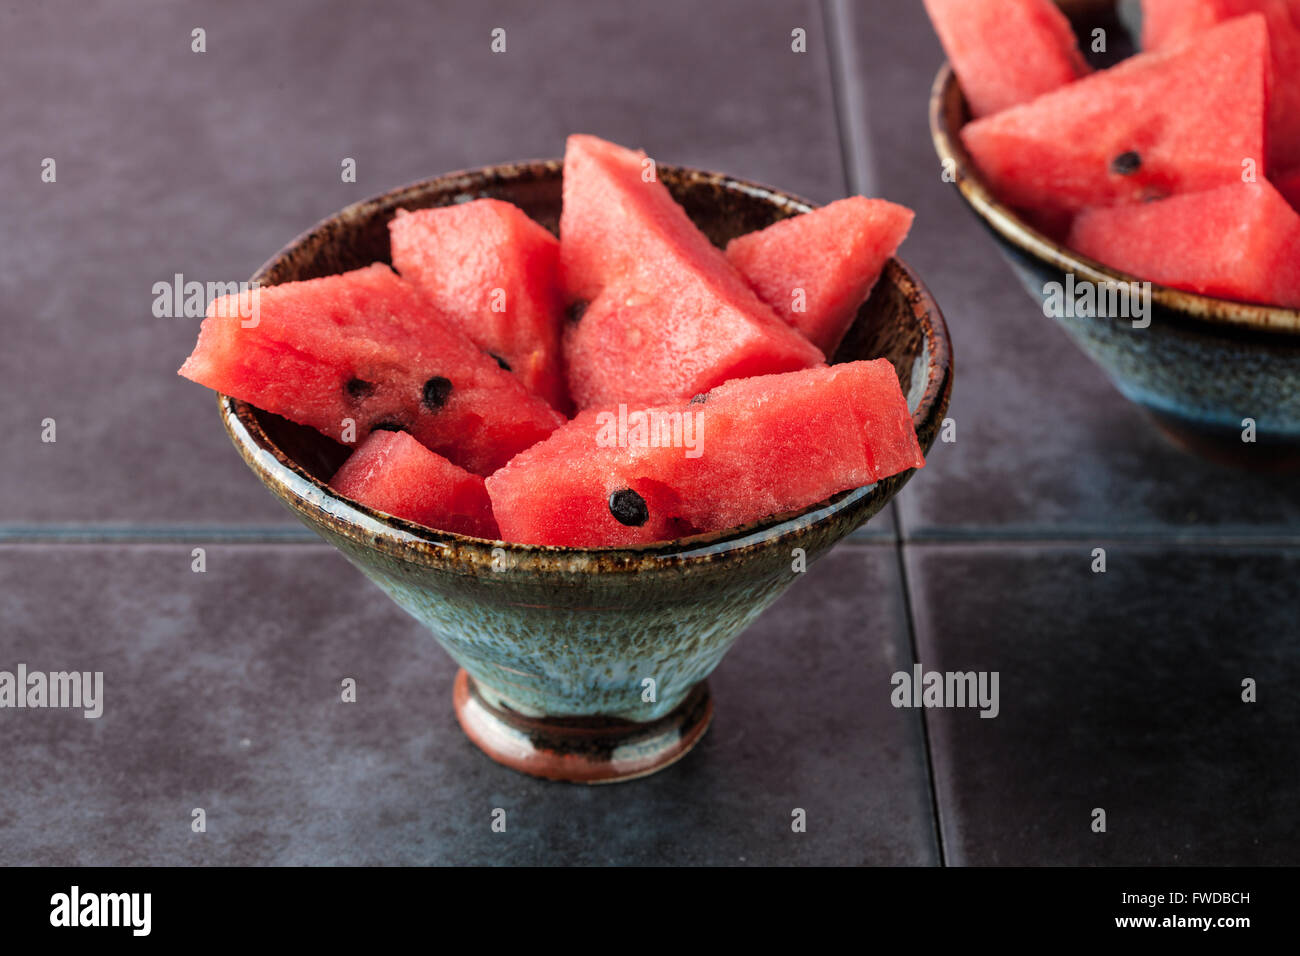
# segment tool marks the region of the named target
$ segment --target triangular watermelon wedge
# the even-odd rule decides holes
[[[492,539],[500,538],[483,477],[466,471],[426,448],[405,432],[373,432],[344,463],[330,481],[330,488],[371,508],[435,529]]]
[[[836,494],[925,464],[895,368],[882,358],[731,381],[692,401],[649,408],[588,409],[487,479],[486,484],[503,539],[520,543],[588,547],[639,545],[699,532],[717,531],[816,503]]]
[[[385,265],[377,264],[347,273],[257,289],[213,301],[201,326],[197,345],[179,372],[184,377],[316,430],[344,444],[363,441],[373,431],[405,430],[431,450],[470,471],[486,475],[552,431],[565,419],[440,315],[428,298]]]
[[[1261,182],[1235,184],[1204,192],[1186,194],[1155,202],[1085,210],[1075,219],[1068,246],[1107,265],[1147,280],[1216,297],[1287,307],[1300,307],[1300,217],[1270,183]]]
[[[1255,14],[1226,22],[1166,51],[1140,54],[1023,105],[971,123],[963,128],[961,138],[987,182],[999,197],[1013,206],[1064,211],[1152,199],[1241,181],[1248,160],[1260,176],[1266,172],[1265,133],[1268,110],[1268,32],[1263,16]]]
[[[562,276],[569,303],[580,304],[566,332],[564,345],[571,396],[579,408],[622,401],[651,404],[687,399],[734,376],[776,373],[823,364],[825,356],[762,303],[721,252],[698,230],[660,181],[646,155],[586,135],[569,136],[565,159],[561,229]]]
[[[389,223],[392,263],[399,273],[419,286],[443,314],[456,323],[465,334],[555,408],[564,411],[568,403],[560,350],[563,308],[559,279],[559,242],[521,209],[502,200],[480,199],[465,203],[410,212],[401,209]]]
[[[1024,103],[1067,84],[1091,71],[1082,56],[1069,21],[1052,0],[924,0],[925,8],[955,72],[973,117],[982,117]]]
[[[813,211],[778,222],[762,230],[733,239],[726,248],[727,258],[773,310],[828,356],[832,355],[877,281],[884,266],[906,237],[915,215],[905,207],[882,200],[857,196],[833,202]]]
[[[1263,14],[1268,24],[1272,75],[1272,87],[1269,117],[1269,168],[1278,169],[1300,164],[1300,0],[1143,0],[1143,48],[1151,50],[1169,47],[1231,18],[1255,12]]]

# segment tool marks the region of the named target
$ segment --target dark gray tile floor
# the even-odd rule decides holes
[[[920,719],[863,688],[908,664],[912,654],[895,550],[888,546],[852,546],[827,556],[746,633],[711,679],[717,717],[700,746],[670,771],[632,785],[585,788],[532,780],[488,761],[462,735],[451,708],[452,663],[429,634],[326,545],[209,547],[205,573],[194,573],[188,545],[0,545],[0,591],[6,602],[5,669],[103,671],[103,715],[96,720],[63,710],[5,711],[0,759],[8,769],[0,812],[0,865],[145,863],[299,864],[604,863],[931,864],[938,860]],[[357,702],[341,702],[340,681],[356,680]],[[205,809],[207,832],[191,832],[192,809]],[[806,810],[807,831],[791,832],[793,809]],[[506,810],[506,833],[492,832],[492,812]]]
[[[919,661],[926,671],[999,672],[999,713],[990,720],[967,708],[926,711],[944,847],[949,864],[1272,865],[1296,863],[1300,700],[1293,691],[1300,678],[1300,618],[1295,611],[1300,548],[1219,548],[1101,542],[1095,545],[915,545],[907,552]],[[1106,572],[1092,571],[1094,546],[1106,549]],[[1092,831],[1094,809],[1105,810],[1105,832]],[[1255,681],[1255,703],[1243,702],[1245,679]]]
[[[1297,711],[1285,688],[1299,673],[1300,483],[1227,471],[1173,451],[1034,308],[937,168],[926,129],[926,97],[941,56],[918,3],[895,0],[482,3],[276,3],[0,3],[0,244],[0,461],[0,665],[104,670],[105,716],[1,711],[0,863],[1132,863],[1296,862]],[[919,215],[903,254],[925,277],[948,315],[957,357],[955,444],[940,445],[894,506],[800,581],[739,643],[712,679],[719,716],[700,748],[669,772],[629,785],[588,790],[532,781],[491,764],[460,735],[448,702],[452,665],[434,642],[327,547],[316,545],[247,473],[221,432],[210,395],[173,375],[193,341],[196,319],[153,317],[153,284],[172,277],[238,281],[304,227],[353,200],[451,169],[558,152],[573,129],[640,145],[668,161],[727,170],[824,201],[858,190],[909,204]],[[1001,715],[891,708],[890,675],[917,662],[934,669],[1000,670]],[[359,679],[358,704],[336,702],[341,676]],[[1237,704],[1241,677],[1259,679],[1259,703]],[[808,810],[808,833],[790,833],[791,808]],[[208,571],[190,571],[190,547],[207,547]],[[1109,551],[1105,576],[1087,569],[1097,546]],[[208,833],[191,834],[190,811],[207,810]],[[1091,833],[1089,812],[1107,809],[1107,834]],[[506,29],[507,53],[489,52],[492,28]],[[189,51],[194,27],[207,29],[205,55]],[[44,157],[57,159],[57,183],[40,182]],[[490,831],[493,808],[507,810],[507,834]],[[40,442],[43,418],[56,419],[58,442]],[[357,183],[340,181],[343,158],[357,160]],[[807,54],[790,51],[794,29],[807,31]]]

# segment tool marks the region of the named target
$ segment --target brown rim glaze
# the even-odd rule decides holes
[[[692,567],[724,561],[737,564],[759,559],[772,545],[785,542],[794,547],[832,525],[865,521],[911,477],[911,470],[869,486],[842,492],[816,505],[734,529],[635,548],[576,548],[516,544],[438,531],[378,512],[335,493],[285,453],[265,431],[257,409],[247,403],[219,393],[218,404],[225,429],[244,460],[260,479],[311,526],[323,526],[341,537],[410,562],[457,574],[477,575],[507,566],[511,572],[541,575],[560,583],[587,572],[635,575],[651,572],[683,573]],[[293,273],[291,266],[342,231],[384,226],[396,208],[417,203],[432,190],[490,196],[493,185],[553,181],[562,174],[561,160],[535,160],[461,171],[399,188],[349,206],[303,233],[258,270],[252,281],[273,286]],[[891,259],[880,278],[902,292],[929,353],[925,390],[912,417],[922,448],[928,451],[936,436],[951,396],[953,365],[947,328],[938,306],[914,272],[899,259]],[[765,199],[790,216],[812,210],[815,205],[787,193],[723,174],[659,164],[661,175]]]
[[[996,198],[980,176],[961,142],[959,131],[969,119],[969,109],[949,63],[944,62],[937,75],[930,94],[929,117],[933,143],[942,163],[951,166],[958,190],[969,205],[1003,239],[1027,255],[1062,272],[1071,272],[1094,283],[1108,282],[1127,283],[1148,281],[1138,276],[1119,271],[1067,249],[1028,224],[1011,209]],[[1201,295],[1152,282],[1152,302],[1169,310],[1173,316],[1244,330],[1278,334],[1300,334],[1300,310],[1253,304]]]

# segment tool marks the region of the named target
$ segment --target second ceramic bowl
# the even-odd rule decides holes
[[[1165,433],[1185,448],[1212,459],[1259,470],[1290,470],[1300,466],[1300,311],[1212,298],[1152,283],[1150,315],[1135,324],[1130,318],[1078,315],[1072,310],[1052,310],[1053,317],[1125,397],[1141,406]],[[930,99],[930,128],[937,153],[966,203],[993,237],[1003,255],[1034,300],[1042,304],[1059,289],[1141,281],[1140,277],[1126,274],[1071,251],[1036,228],[991,193],[962,144],[959,132],[970,116],[959,83],[946,63],[936,77]],[[1061,4],[1083,38],[1097,25],[1109,31],[1121,29],[1113,1],[1078,0]]]

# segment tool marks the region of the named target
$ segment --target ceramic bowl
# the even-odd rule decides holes
[[[1213,298],[1152,283],[1150,316],[1140,319],[1078,316],[1072,310],[1046,309],[1125,397],[1142,407],[1161,430],[1182,447],[1212,459],[1261,470],[1289,470],[1300,466],[1300,311]],[[944,64],[936,77],[930,98],[930,123],[934,146],[964,200],[990,233],[1015,274],[1037,303],[1083,283],[1130,283],[1142,280],[1070,251],[992,195],[963,146],[958,132],[971,116],[950,65]],[[1083,39],[1098,25],[1114,38],[1121,30],[1115,2],[1078,0],[1061,4]]]
[[[722,534],[704,535],[639,549],[581,549],[518,545],[435,531],[366,508],[329,490],[326,483],[348,450],[319,434],[226,396],[218,396],[224,426],[249,467],[304,523],[333,545],[395,601],[429,628],[461,668],[454,685],[455,710],[467,735],[493,759],[531,775],[595,783],[643,776],[676,761],[694,745],[709,723],[713,708],[705,680],[744,628],[814,560],[880,510],[909,478],[911,472],[835,496],[812,507]],[[450,174],[349,206],[292,242],[253,277],[262,285],[319,277],[390,259],[387,223],[398,208],[416,209],[488,197],[509,200],[554,231],[561,211],[561,162],[534,161]],[[951,353],[943,316],[917,277],[894,259],[858,317],[836,360],[888,357],[900,376],[923,448],[929,450],[944,416],[952,383]],[[791,195],[721,175],[659,165],[660,178],[716,244],[812,207]]]

